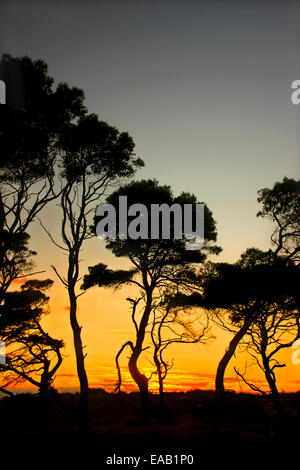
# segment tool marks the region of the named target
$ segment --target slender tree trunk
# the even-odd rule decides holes
[[[73,332],[73,336],[76,359],[77,372],[80,384],[80,390],[79,407],[78,411],[79,415],[79,426],[80,432],[85,433],[88,431],[88,381],[84,363],[84,356],[82,343],[81,336],[81,328],[78,323],[77,318],[77,301],[74,287],[73,283],[69,283],[68,290],[70,302],[70,319],[71,325]]]
[[[219,363],[217,370],[215,382],[216,395],[214,412],[215,412],[214,421],[214,425],[216,437],[218,440],[220,436],[219,434],[224,422],[224,414],[223,403],[225,390],[224,385],[224,377],[227,366],[234,354],[239,343],[248,330],[251,323],[250,319],[246,318],[242,326],[235,335],[230,342],[228,347],[224,355]]]
[[[129,360],[129,370],[133,379],[137,385],[140,391],[141,403],[141,413],[143,422],[146,423],[149,421],[149,401],[148,384],[148,380],[146,376],[140,372],[137,365],[137,361],[140,354],[140,352],[135,348]]]
[[[50,362],[46,360],[44,364],[44,369],[41,378],[39,389],[40,410],[41,416],[40,415],[42,428],[45,429],[49,426],[51,417],[49,401],[49,387],[50,383],[49,370]]]
[[[146,376],[139,371],[137,363],[139,358],[142,351],[143,343],[145,335],[146,328],[148,324],[149,318],[151,312],[152,298],[152,291],[147,296],[147,302],[145,308],[139,327],[137,334],[137,338],[136,345],[134,346],[132,354],[129,360],[129,370],[131,375],[133,379],[137,385],[140,391],[141,401],[141,409],[142,419],[144,423],[149,423],[149,399],[148,380]]]
[[[274,426],[274,434],[276,439],[281,440],[284,436],[286,431],[285,426],[285,413],[276,384],[275,376],[273,372],[270,368],[269,360],[266,356],[264,349],[262,352],[262,360],[264,368],[265,376],[269,386],[273,403],[276,411],[276,418],[273,424]]]
[[[267,333],[264,331],[262,331],[262,347],[261,351],[262,361],[264,369],[266,379],[268,383],[270,390],[272,399],[279,419],[281,421],[283,417],[283,410],[280,402],[280,398],[278,390],[276,384],[275,373],[271,370],[269,360],[266,353],[267,337]]]
[[[159,397],[160,413],[160,417],[162,418],[164,414],[164,394],[163,379],[161,367],[161,364],[158,357],[157,356],[157,351],[155,351],[154,356],[154,360],[157,370],[159,386]]]
[[[267,360],[262,362],[264,362],[265,373],[266,379],[269,385],[271,393],[271,395],[275,405],[277,405],[279,402],[279,395],[275,380],[274,379],[272,372],[270,369],[268,361]]]
[[[218,366],[216,375],[215,384],[217,396],[222,397],[224,394],[225,389],[224,386],[224,377],[227,365],[233,356],[239,343],[246,333],[252,321],[248,318],[246,318],[242,326],[239,331],[238,331],[230,342],[228,347]]]
[[[159,387],[159,392],[160,414],[161,418],[163,418],[165,414],[165,406],[164,395],[163,380],[161,372],[161,370],[160,369],[158,373]]]
[[[44,366],[44,370],[41,376],[41,379],[39,389],[39,395],[42,401],[46,401],[48,399],[49,385],[50,381],[49,380],[49,365],[51,365],[47,362],[45,362]]]

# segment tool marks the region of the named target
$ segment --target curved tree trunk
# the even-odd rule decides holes
[[[265,371],[265,376],[268,383],[273,401],[277,410],[277,411],[281,411],[279,404],[279,393],[276,384],[276,382],[274,374],[271,370],[267,358],[263,358],[263,363]]]
[[[47,429],[50,424],[51,420],[51,411],[49,400],[49,388],[51,380],[49,373],[50,361],[45,358],[44,363],[44,367],[43,372],[41,376],[39,387],[40,414],[41,423],[42,429]]]
[[[157,351],[155,351],[154,354],[154,362],[156,366],[158,378],[159,386],[159,397],[160,413],[160,417],[162,418],[164,414],[164,393],[162,367],[159,359],[157,355]]]
[[[50,383],[49,371],[50,361],[45,360],[43,374],[42,372],[39,388],[39,395],[42,401],[43,401],[47,402]]]
[[[270,366],[270,361],[267,355],[268,335],[264,324],[261,328],[261,350],[262,362],[266,379],[268,383],[270,390],[271,395],[277,414],[280,428],[283,421],[283,414],[284,416],[282,405],[281,405],[279,393],[276,384],[276,379],[275,375]]]
[[[129,370],[133,379],[137,385],[140,391],[141,403],[141,413],[143,422],[147,423],[149,420],[149,401],[148,384],[148,380],[146,376],[140,372],[137,365],[137,361],[140,354],[135,348],[129,360]]]
[[[78,323],[77,318],[77,301],[73,284],[69,285],[68,288],[70,303],[70,319],[71,325],[73,332],[73,336],[76,359],[77,372],[79,380],[80,386],[80,393],[78,413],[79,413],[79,426],[80,432],[85,433],[88,431],[88,381],[84,363],[84,356],[82,343],[81,336],[81,328]]]
[[[248,330],[251,323],[250,318],[246,318],[242,326],[238,331],[230,342],[228,347],[218,366],[216,375],[215,384],[215,388],[216,392],[219,397],[223,396],[225,391],[224,384],[224,377],[227,365],[233,356],[239,343],[244,336]]]
[[[129,370],[131,375],[133,379],[137,385],[140,391],[141,399],[141,409],[142,419],[145,423],[149,422],[149,401],[148,380],[146,376],[139,371],[138,364],[138,360],[142,351],[145,334],[148,323],[152,305],[152,292],[149,292],[147,296],[147,302],[145,308],[137,333],[137,339],[131,356],[129,360]]]

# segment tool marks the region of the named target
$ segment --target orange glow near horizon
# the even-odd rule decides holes
[[[164,384],[164,391],[172,393],[177,392],[186,392],[198,390],[207,391],[213,391],[215,376],[211,374],[192,373],[185,370],[174,370],[168,374],[168,376]],[[114,392],[117,378],[116,370],[112,368],[108,368],[102,367],[102,374],[89,374],[89,387],[92,389],[103,389],[107,392]],[[55,380],[54,385],[57,390],[61,392],[75,392],[79,391],[78,380],[76,374],[69,373],[58,373]],[[248,393],[253,394],[257,393],[248,388],[235,377],[226,377],[224,381],[226,390],[234,391],[237,393]],[[122,367],[122,385],[121,390],[127,393],[139,391],[136,385],[133,381],[127,368]],[[300,380],[286,380],[288,381],[278,382],[279,392],[288,393],[294,393],[300,391]],[[22,391],[33,391],[37,389],[25,382],[14,387],[15,390]],[[157,377],[153,377],[149,385],[149,391],[155,394],[159,393]],[[268,391],[264,381],[253,377],[248,380],[256,385],[262,386],[263,390]],[[150,376],[151,371],[144,368],[143,372]]]
[[[117,290],[94,287],[78,298],[78,320],[82,328],[82,339],[87,355],[85,362],[90,388],[103,388],[108,391],[114,391],[117,379],[117,372],[115,364],[115,357],[121,346],[128,340],[134,341],[135,332],[131,319],[131,309],[126,297],[135,298],[138,294],[136,287],[127,287]],[[212,333],[216,337],[207,344],[178,344],[170,346],[166,355],[167,360],[174,360],[174,364],[167,377],[164,386],[166,391],[174,392],[181,391],[185,392],[196,389],[213,390],[217,366],[227,347],[232,335],[212,325]],[[63,340],[65,344],[63,351],[64,360],[56,375],[54,386],[59,390],[78,390],[79,385],[76,370],[72,331],[70,325],[68,299],[67,292],[51,270],[33,277],[41,279],[51,278],[55,281],[50,291],[49,313],[43,318],[43,327],[54,338]],[[237,353],[228,366],[225,377],[225,387],[232,390],[253,393],[237,376],[234,370],[234,365],[243,373],[247,362],[247,380],[258,385],[266,386],[264,378],[257,367],[249,367],[252,361],[246,353]],[[130,266],[126,260],[116,258],[104,248],[104,244],[97,239],[89,241],[89,246],[82,252],[81,273],[87,272],[87,268],[101,261],[114,269],[126,269]],[[300,390],[300,365],[292,364],[291,357],[295,350],[291,348],[281,353],[280,358],[287,366],[276,370],[278,390],[286,392],[295,392]],[[64,274],[66,267],[65,258],[50,244],[45,247],[44,234],[39,230],[32,235],[32,245],[39,253],[39,261],[38,268],[45,269],[54,261],[59,272]],[[120,359],[122,374],[122,390],[129,392],[137,389],[128,372],[128,362],[129,350],[124,350]],[[145,350],[139,362],[140,369],[148,378],[154,369],[150,350]],[[153,375],[148,386],[153,393],[158,391],[157,376]],[[15,387],[22,389],[33,389],[29,383],[25,382]],[[16,280],[14,288],[17,288],[30,277]]]
[[[90,388],[102,388],[109,392],[114,391],[117,379],[117,371],[115,365],[115,356],[123,343],[130,339],[134,341],[134,330],[131,323],[130,308],[126,301],[130,288],[126,288],[113,292],[111,290],[95,288],[79,299],[79,305],[78,314],[80,323],[83,327],[82,331],[83,343],[87,352],[86,365]],[[231,335],[213,326],[215,338],[207,344],[181,344],[171,346],[166,357],[169,361],[174,358],[174,365],[169,372],[164,384],[165,392],[186,392],[197,389],[206,390],[214,390],[215,375],[218,363],[227,347]],[[64,361],[55,378],[54,385],[59,391],[78,391],[79,385],[75,367],[72,333],[69,321],[66,291],[56,282],[56,286],[52,289],[50,303],[51,313],[45,316],[44,327],[53,337],[63,339],[66,345],[63,351]],[[281,357],[288,367],[277,371],[279,391],[290,392],[300,391],[300,367],[291,363],[291,355],[294,350],[284,351]],[[235,364],[242,373],[249,357],[244,353],[240,353],[231,362],[225,376],[225,388],[239,392],[254,393],[237,376],[233,368]],[[138,390],[129,373],[127,365],[129,352],[125,350],[120,360],[122,376],[122,390],[128,392]],[[139,363],[141,371],[149,378],[154,369],[151,353],[146,350]],[[248,369],[247,379],[251,382],[262,387],[266,391],[266,384],[262,375],[255,367]],[[154,373],[149,384],[149,388],[152,393],[158,393],[158,384],[157,377]],[[25,382],[14,387],[23,390],[32,390],[33,386]]]

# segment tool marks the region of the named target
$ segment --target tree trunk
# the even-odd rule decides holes
[[[73,332],[73,337],[75,350],[77,371],[78,376],[80,384],[80,393],[78,413],[79,421],[79,430],[83,433],[87,433],[88,429],[88,381],[84,363],[84,356],[82,343],[81,336],[81,328],[78,323],[77,318],[77,301],[73,284],[69,285],[68,288],[70,303],[70,319],[71,325]]]
[[[285,413],[276,384],[276,381],[274,373],[270,368],[269,360],[266,355],[264,348],[262,351],[262,360],[264,368],[265,376],[269,386],[273,403],[276,411],[276,418],[273,424],[274,428],[274,434],[275,438],[281,440],[285,435],[286,430],[285,427]]]
[[[246,318],[242,326],[239,331],[238,331],[230,342],[228,347],[218,366],[216,376],[215,382],[216,392],[219,397],[223,396],[225,391],[224,386],[224,377],[226,368],[229,362],[233,356],[239,343],[243,337],[246,333],[252,321],[248,318]]]
[[[268,339],[268,334],[265,323],[261,323],[260,327],[261,345],[260,350],[265,376],[268,383],[273,401],[279,418],[281,417],[281,407],[279,401],[279,395],[278,390],[276,385],[276,381],[274,372],[270,369],[270,361],[267,355]]]
[[[159,395],[160,413],[160,417],[163,418],[164,418],[165,412],[164,391],[163,384],[163,380],[162,375],[160,370],[158,378],[159,380]]]
[[[159,396],[160,414],[161,419],[164,415],[164,396],[163,379],[161,367],[161,364],[157,356],[157,352],[155,350],[154,356],[154,360],[157,370],[159,386]]]
[[[48,398],[49,384],[50,386],[49,375],[49,365],[50,365],[49,361],[44,363],[44,370],[41,376],[41,379],[39,389],[39,395],[42,401],[46,401]]]
[[[45,360],[44,364],[44,368],[39,386],[40,413],[41,423],[43,429],[47,429],[49,425],[51,420],[51,416],[49,402],[49,390],[50,382],[49,371],[50,361]]]
[[[142,419],[144,423],[149,423],[149,401],[148,380],[146,376],[139,371],[137,363],[139,358],[142,351],[143,343],[145,335],[146,328],[148,324],[149,318],[151,312],[152,300],[152,291],[147,293],[147,302],[145,308],[139,327],[137,334],[137,339],[131,356],[129,360],[129,370],[131,375],[133,379],[137,385],[140,391],[141,397],[141,411]]]
[[[270,388],[271,394],[273,400],[276,405],[279,403],[279,395],[275,380],[274,379],[272,376],[272,372],[270,371],[269,366],[265,366],[265,372],[266,378],[268,382]]]
[[[149,422],[149,401],[148,384],[148,380],[146,376],[140,372],[137,366],[137,362],[140,352],[135,348],[129,360],[129,370],[131,375],[133,379],[137,385],[140,391],[141,403],[141,412],[142,420],[145,424]]]

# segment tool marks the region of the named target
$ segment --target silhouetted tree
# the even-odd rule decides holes
[[[299,265],[300,259],[300,180],[291,179],[284,177],[282,182],[276,182],[272,189],[266,188],[260,190],[258,200],[262,205],[262,210],[256,215],[271,220],[274,224],[274,229],[271,235],[272,253],[274,257],[287,260]],[[300,314],[300,290],[296,284],[293,294],[297,307]]]
[[[138,167],[143,165],[142,159],[135,158],[133,140],[126,132],[120,133],[117,129],[98,119],[97,115],[88,115],[69,125],[61,135],[59,143],[62,159],[62,170],[61,174],[62,190],[59,204],[61,208],[61,241],[57,243],[47,231],[53,242],[68,255],[68,266],[66,276],[62,275],[53,267],[68,292],[70,307],[70,321],[73,333],[77,370],[80,386],[79,421],[81,430],[86,432],[88,425],[87,420],[88,380],[84,363],[85,356],[81,336],[81,328],[77,319],[77,302],[79,294],[76,289],[80,276],[79,258],[81,249],[84,242],[95,235],[90,228],[94,216],[95,206],[101,202],[101,198],[112,185],[117,185],[120,179],[132,176]]]
[[[246,346],[247,352],[254,358],[254,362],[263,372],[267,381],[272,398],[279,415],[282,413],[276,381],[276,369],[281,368],[287,365],[277,359],[278,354],[284,349],[291,347],[296,340],[300,338],[300,319],[295,300],[294,293],[294,286],[296,283],[299,289],[300,282],[300,269],[294,264],[288,263],[285,261],[278,261],[272,267],[272,273],[268,275],[264,282],[265,291],[265,300],[260,306],[259,314],[252,324],[247,332],[247,338],[243,341],[243,345]],[[250,383],[245,378],[237,369],[235,369],[238,374],[250,388],[256,391],[262,392],[262,389]]]
[[[32,61],[29,57],[15,58],[5,53],[0,62],[0,77],[6,82],[7,97],[6,104],[0,107],[0,136],[1,158],[0,167],[1,171],[0,180],[0,256],[1,296],[5,292],[15,277],[20,277],[22,271],[25,267],[25,260],[30,267],[30,258],[35,252],[29,252],[28,247],[29,236],[27,232],[30,225],[37,217],[45,206],[58,196],[60,189],[55,187],[54,181],[55,165],[58,155],[57,140],[60,133],[75,117],[80,116],[85,112],[82,102],[83,98],[83,92],[76,88],[69,88],[67,84],[59,83],[55,90],[53,86],[54,81],[48,74],[48,65],[41,60]]]
[[[10,233],[7,231],[2,231],[2,242],[5,247],[2,257],[2,261],[0,269],[0,304],[5,299],[5,294],[11,285],[11,283],[17,279],[26,277],[27,275],[32,274],[33,263],[32,259],[36,254],[36,252],[29,249],[28,244],[30,236],[26,232],[16,233]]]
[[[202,284],[203,296],[200,300],[200,306],[204,307],[212,312],[212,320],[224,329],[230,332],[234,335],[230,342],[228,347],[218,365],[215,382],[217,395],[221,397],[224,393],[224,377],[226,369],[240,342],[247,332],[250,326],[258,314],[260,302],[263,302],[263,291],[261,282],[266,273],[259,270],[256,263],[251,267],[251,261],[247,267],[246,265],[249,259],[259,259],[259,255],[264,260],[265,253],[255,249],[251,249],[246,251],[238,262],[233,264],[225,263],[216,263],[210,266]]]
[[[101,286],[115,286],[124,283],[131,283],[139,288],[143,306],[137,320],[135,304],[132,313],[132,319],[135,329],[135,342],[128,341],[122,347],[117,356],[129,345],[131,352],[129,363],[129,372],[140,390],[143,420],[147,421],[149,416],[148,387],[148,378],[139,370],[138,361],[143,350],[147,326],[152,325],[151,316],[157,297],[175,286],[182,291],[186,290],[192,292],[196,277],[194,264],[203,262],[207,253],[217,253],[221,250],[212,243],[216,240],[216,226],[210,210],[205,204],[204,216],[205,238],[205,245],[201,252],[197,250],[191,251],[185,250],[185,239],[163,239],[161,232],[158,239],[141,239],[133,240],[129,238],[125,239],[119,237],[107,241],[107,247],[118,257],[127,257],[134,267],[129,271],[127,277],[121,271],[122,279],[118,279],[118,271],[113,272],[109,269],[106,277],[106,266],[100,265],[89,268],[90,273],[84,277],[83,289],[96,285]],[[148,224],[149,230],[151,230],[151,204],[166,204],[170,206],[174,203],[183,204],[187,203],[194,204],[198,201],[195,196],[184,192],[179,197],[174,197],[169,186],[159,186],[157,180],[143,180],[138,182],[133,182],[117,190],[107,198],[107,202],[111,204],[116,208],[117,218],[117,235],[119,231],[118,221],[119,209],[119,196],[126,195],[128,206],[137,203],[144,204],[148,210],[149,217]]]
[[[284,305],[292,300],[295,309],[295,301],[294,296],[296,280],[296,266],[287,266],[284,261],[274,259],[272,253],[259,250],[255,248],[246,250],[237,263],[231,264],[226,263],[214,264],[212,274],[205,279],[203,287],[203,299],[200,303],[213,312],[212,319],[220,326],[234,335],[218,366],[216,376],[216,392],[221,397],[224,392],[224,375],[228,364],[235,353],[238,346],[245,337],[263,316],[267,307],[272,311],[277,309],[279,305]]]
[[[177,294],[169,297],[153,308],[153,317],[151,331],[151,337],[154,348],[153,355],[159,386],[160,406],[161,416],[164,412],[164,382],[167,376],[168,372],[173,366],[174,360],[167,361],[164,356],[169,346],[176,343],[183,344],[192,344],[199,343],[204,344],[213,337],[209,333],[209,318],[207,315],[204,323],[199,318],[199,314],[193,311],[194,304],[189,301],[194,297]]]
[[[1,383],[2,389],[23,381],[27,381],[38,388],[40,397],[45,400],[55,375],[62,362],[61,348],[64,346],[62,341],[52,338],[41,325],[42,318],[47,312],[46,307],[50,298],[45,294],[54,282],[48,279],[43,281],[37,280],[31,280],[24,283],[19,291],[11,291],[6,293],[4,301],[0,307],[0,338],[5,342],[7,350],[6,364],[0,365],[0,371],[2,372]]]
[[[293,261],[299,263],[300,259],[300,179],[298,181],[284,177],[282,182],[276,182],[272,189],[265,188],[258,191],[259,197],[258,202],[262,204],[262,210],[258,212],[257,216],[269,219],[274,223],[275,227],[271,236],[271,240],[273,247],[273,254]]]
[[[227,365],[234,354],[238,345],[259,313],[259,303],[255,302],[249,311],[249,293],[253,303],[256,294],[244,280],[254,268],[254,274],[260,264],[264,265],[264,269],[269,270],[264,274],[270,276],[270,284],[274,275],[272,264],[276,262],[276,258],[284,258],[299,263],[300,237],[300,182],[292,179],[284,178],[282,182],[275,183],[272,189],[265,188],[258,191],[259,195],[258,202],[262,203],[262,210],[256,215],[271,219],[275,224],[275,228],[271,236],[271,242],[275,248],[266,253],[256,249],[249,249],[241,256],[241,260],[236,265],[216,265],[216,272],[207,280],[207,287],[210,291],[208,303],[215,308],[229,310],[229,324],[221,320],[222,315],[218,315],[219,323],[227,330],[231,331],[230,324],[238,319],[240,326],[239,330],[233,329],[234,335],[218,367],[216,377],[216,390],[219,395],[224,394],[224,376]],[[290,295],[293,282],[293,295],[300,312],[300,305],[299,290],[291,279],[289,291]],[[240,314],[236,318],[235,310],[241,308],[240,301],[246,309],[242,316],[244,322],[240,323]],[[259,287],[255,279],[249,279],[250,283]],[[233,286],[237,286],[234,294]],[[257,280],[261,279],[258,274]],[[229,293],[233,294],[230,299]]]

